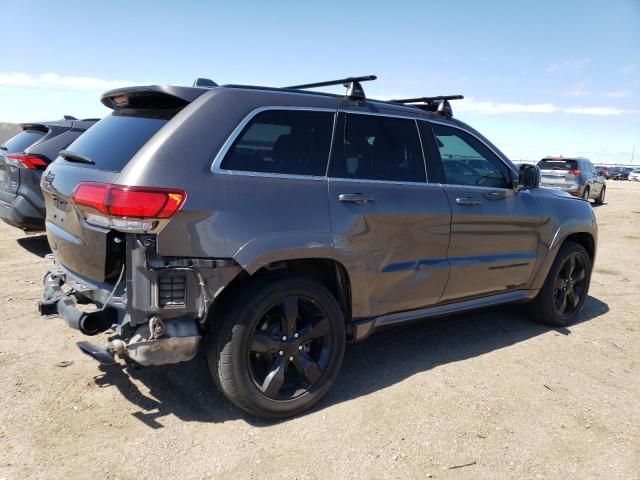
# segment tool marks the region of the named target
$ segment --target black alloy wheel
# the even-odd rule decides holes
[[[571,317],[579,306],[587,290],[587,266],[584,264],[583,257],[577,253],[573,253],[565,258],[561,267],[558,271],[554,285],[554,305],[559,315],[564,318]]]
[[[278,275],[249,280],[246,286],[234,293],[223,315],[209,326],[207,355],[210,372],[215,382],[225,397],[244,410],[254,415],[266,418],[282,418],[292,416],[310,408],[328,392],[338,374],[344,354],[346,339],[346,329],[344,315],[335,297],[324,285],[305,277]]]
[[[290,400],[309,392],[319,381],[327,369],[332,355],[332,331],[327,315],[313,299],[299,295],[289,295],[279,299],[265,309],[249,341],[248,356],[249,373],[254,384],[265,396],[275,400]]]

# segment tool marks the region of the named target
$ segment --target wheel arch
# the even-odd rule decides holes
[[[352,319],[353,313],[352,289],[350,276],[345,266],[340,262],[332,258],[322,257],[306,257],[304,258],[290,258],[271,262],[263,265],[255,270],[243,269],[224,289],[215,299],[209,308],[207,324],[214,322],[216,318],[221,318],[223,311],[230,307],[232,302],[238,301],[244,289],[250,284],[257,281],[261,281],[266,277],[281,278],[287,276],[301,276],[315,281],[326,287],[337,300],[347,323]]]
[[[587,229],[579,229],[563,232],[559,230],[548,250],[546,258],[541,267],[538,271],[531,285],[531,289],[537,290],[541,289],[552,266],[562,246],[569,242],[575,242],[583,246],[589,255],[592,265],[595,261],[597,245],[597,232],[595,228]]]

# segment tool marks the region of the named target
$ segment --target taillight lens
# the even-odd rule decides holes
[[[122,217],[142,219],[165,219],[170,218],[180,209],[186,198],[186,194],[183,190],[145,187],[133,187],[92,182],[81,182],[75,187],[72,197],[75,204],[91,208],[105,215],[112,217]]]
[[[568,171],[568,174],[576,176],[579,176],[580,174],[581,173],[579,169],[572,169]]]
[[[44,170],[48,167],[48,162],[44,159],[40,157],[35,155],[25,154],[8,154],[5,158],[9,159],[14,160],[20,163],[25,167],[31,170]]]

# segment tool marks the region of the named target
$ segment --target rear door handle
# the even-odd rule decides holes
[[[339,201],[351,203],[355,203],[359,205],[363,205],[374,201],[374,197],[366,194],[358,193],[343,193],[338,196]]]
[[[469,206],[477,206],[483,203],[479,200],[475,199],[471,197],[459,197],[461,198],[456,198],[456,202],[458,205]]]

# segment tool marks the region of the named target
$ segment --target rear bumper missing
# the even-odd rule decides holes
[[[152,316],[147,323],[139,325],[131,329],[131,335],[110,340],[103,348],[109,353],[127,357],[142,365],[161,365],[177,363],[191,360],[197,353],[201,337],[197,323],[194,318],[174,318],[163,320],[157,316]],[[38,310],[42,316],[59,316],[72,328],[77,329],[86,335],[94,335],[112,328],[121,332],[120,312],[116,309],[108,306],[88,305],[87,309],[80,308],[78,304],[86,302],[86,298],[72,290],[68,294],[63,290],[65,275],[57,268],[48,272],[44,280],[44,292],[42,300],[38,304]]]

